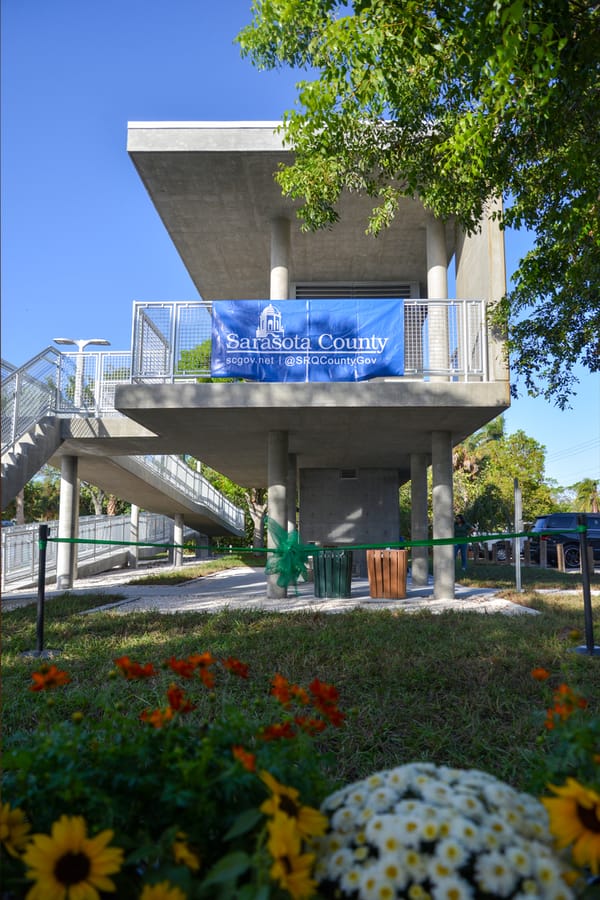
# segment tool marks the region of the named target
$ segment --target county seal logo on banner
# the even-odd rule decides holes
[[[404,370],[404,312],[402,299],[329,300],[275,300],[214,301],[212,307],[212,332],[211,373],[212,377],[241,378],[264,382],[293,382],[362,381],[377,377],[402,375]]]

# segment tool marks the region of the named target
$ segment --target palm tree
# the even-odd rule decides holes
[[[594,513],[600,512],[600,496],[599,492],[598,481],[590,478],[585,478],[570,487],[575,491],[575,499],[574,503],[576,510],[584,512],[587,511]]]

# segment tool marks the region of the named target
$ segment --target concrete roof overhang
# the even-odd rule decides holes
[[[116,405],[123,413],[153,431],[166,452],[188,452],[243,486],[266,487],[268,432],[288,431],[290,453],[296,454],[299,468],[397,468],[403,481],[410,479],[410,453],[431,454],[431,431],[448,431],[455,444],[502,412],[508,406],[508,385],[472,383],[371,382],[366,383],[270,384],[237,383],[124,386],[117,388]]]
[[[228,299],[261,299],[269,297],[271,221],[281,216],[291,220],[290,275],[291,282],[387,282],[395,281],[418,282],[425,296],[427,273],[425,229],[428,214],[418,200],[403,198],[393,223],[377,237],[365,235],[369,213],[374,205],[374,199],[356,194],[344,194],[339,205],[340,219],[333,228],[313,233],[302,232],[295,214],[299,204],[283,196],[274,176],[281,164],[293,161],[293,151],[284,148],[277,122],[132,122],[128,128],[128,152],[151,199],[203,300]],[[455,249],[455,231],[452,221],[446,227],[447,259],[451,259]]]

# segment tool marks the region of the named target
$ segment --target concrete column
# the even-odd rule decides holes
[[[427,454],[414,454],[410,456],[411,476],[411,535],[413,540],[427,540],[428,534],[427,472]],[[412,547],[411,552],[411,572],[412,584],[422,586],[428,584],[428,547]]]
[[[268,507],[269,527],[266,546],[270,549],[278,547],[273,533],[273,529],[269,526],[274,522],[275,529],[287,534],[287,503],[286,499],[288,470],[288,433],[284,431],[273,431],[268,433]],[[287,597],[287,588],[277,585],[278,574],[268,574],[267,579],[267,598],[277,599]]]
[[[448,274],[444,224],[431,215],[427,219],[426,239],[427,261],[427,288],[429,300],[448,299]],[[429,347],[429,368],[435,372],[436,369],[447,370],[449,362],[448,320],[447,309],[445,305],[428,306]],[[448,380],[447,375],[437,375],[433,374],[430,379],[435,381]]]
[[[288,461],[287,484],[286,494],[287,510],[287,525],[288,533],[297,530],[297,514],[296,510],[297,502],[297,458],[296,454],[288,454]]]
[[[183,566],[183,541],[184,523],[183,514],[177,512],[174,517],[174,529],[173,534],[174,536],[173,543],[180,546],[174,548],[173,561],[175,566]]]
[[[59,508],[59,517],[58,538],[73,539],[77,537],[79,494],[78,459],[74,456],[63,456],[61,462],[61,474]],[[73,588],[74,574],[76,568],[77,544],[59,542],[57,550],[57,578],[56,585],[58,590],[67,590]]]
[[[130,534],[129,539],[133,542],[139,542],[139,527],[140,507],[133,503],[131,506]],[[128,566],[131,568],[137,568],[139,559],[139,546],[130,546],[128,553]]]
[[[271,263],[270,286],[270,300],[284,300],[289,299],[290,236],[290,221],[285,218],[276,218],[271,221]]]
[[[452,451],[451,434],[447,432],[432,432],[433,525],[433,539],[451,538],[454,536]],[[453,599],[455,590],[455,549],[453,544],[433,546],[434,599]]]

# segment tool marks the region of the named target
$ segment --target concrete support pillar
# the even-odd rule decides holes
[[[183,566],[183,543],[184,523],[183,514],[179,513],[175,513],[174,520],[173,543],[180,546],[174,547],[173,560],[173,564],[176,566]]]
[[[278,546],[273,531],[287,533],[287,503],[286,499],[288,471],[288,433],[284,431],[273,431],[268,433],[268,508],[269,526],[267,540],[267,549],[273,549]],[[267,579],[267,598],[277,599],[287,597],[287,588],[277,585],[278,574],[268,574]]]
[[[287,525],[288,533],[297,530],[297,458],[296,454],[288,454],[288,461],[287,484],[286,494],[287,512]]]
[[[451,433],[441,432],[432,432],[433,539],[453,538],[454,534],[452,452]],[[434,600],[454,599],[455,585],[455,549],[453,544],[433,546]]]
[[[78,536],[79,485],[78,472],[78,459],[74,456],[63,456],[61,462],[61,474],[59,508],[59,520],[58,537],[71,540]],[[77,544],[59,541],[57,551],[57,578],[56,585],[58,590],[67,590],[72,588],[74,579],[76,575]]]
[[[427,287],[429,300],[442,299],[446,300],[448,296],[448,273],[444,223],[430,215],[427,222],[426,237],[427,263]],[[430,380],[448,380],[448,376],[443,374],[434,374],[436,370],[447,371],[449,362],[448,315],[446,305],[432,306],[431,304],[428,308],[429,338],[429,366],[433,373]]]
[[[290,236],[290,221],[286,218],[276,218],[271,221],[271,263],[270,286],[270,300],[284,300],[289,299]]]
[[[130,523],[130,533],[129,538],[131,542],[139,542],[139,526],[140,508],[135,504],[131,504]],[[130,546],[128,553],[128,559],[127,563],[129,568],[137,568],[139,559],[139,546]]]
[[[411,536],[413,540],[427,540],[428,536],[427,470],[427,454],[414,454],[410,456],[411,476]],[[428,547],[412,547],[411,552],[411,571],[412,585],[421,586],[428,584]]]

